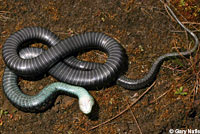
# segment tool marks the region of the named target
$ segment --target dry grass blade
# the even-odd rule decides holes
[[[140,127],[136,118],[132,110],[131,109],[130,105],[128,104],[131,114],[138,128],[140,134],[142,134],[142,132],[141,127]]]
[[[10,19],[11,18],[6,15],[11,13],[7,11],[0,11],[0,21],[3,21],[4,22]]]
[[[170,90],[172,89],[168,90],[161,95],[157,98],[151,101],[150,104],[154,103],[158,100],[162,98],[164,96],[169,92],[172,91]]]
[[[200,25],[200,23],[194,22],[181,22],[184,24],[189,24],[196,25]]]

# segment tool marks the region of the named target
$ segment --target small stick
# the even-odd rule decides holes
[[[179,67],[174,68],[169,66],[166,66],[162,65],[162,67],[167,68],[174,71],[182,72],[183,73],[187,71],[189,69],[183,70],[177,68]]]
[[[113,117],[104,122],[93,127],[88,130],[89,131],[97,128],[106,124],[111,121],[115,119],[124,113],[131,107],[135,104],[149,91],[150,91],[150,89],[155,85],[155,81],[149,88],[148,87],[146,91],[141,94],[143,95],[141,95],[133,102],[129,105],[122,111]]]
[[[164,7],[168,15],[171,19],[171,20],[176,22],[174,18],[172,16],[167,9],[165,4],[164,3]]]
[[[130,104],[129,106],[129,102],[128,105],[134,120],[139,130],[139,133],[142,134],[141,127],[140,127],[136,118],[132,110]]]
[[[158,100],[164,96],[170,91],[172,91],[170,90],[172,89],[168,90],[157,98],[151,101],[150,104],[154,103]]]
[[[200,23],[196,22],[181,22],[184,24],[189,24],[196,25],[200,25]]]
[[[179,31],[171,30],[171,32],[176,33],[182,33],[186,31]],[[199,30],[192,30],[192,32],[199,32]]]

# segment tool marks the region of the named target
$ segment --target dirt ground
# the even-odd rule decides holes
[[[15,108],[7,99],[1,90],[0,91],[0,133],[5,134],[39,134],[47,134],[45,133],[59,134],[63,133],[70,134],[80,134],[84,133],[89,134],[103,133],[108,134],[140,134],[139,127],[143,134],[154,133],[168,133],[170,129],[200,129],[200,88],[194,96],[194,87],[197,82],[193,73],[191,59],[177,59],[165,62],[160,71],[157,78],[156,83],[139,101],[125,112],[107,123],[96,128],[92,129],[91,128],[108,120],[116,115],[125,109],[139,97],[146,89],[135,91],[128,90],[116,85],[98,90],[93,90],[89,91],[96,100],[96,104],[93,113],[89,116],[84,115],[79,109],[77,99],[63,95],[58,96],[53,106],[46,111],[41,113],[25,113]],[[148,71],[152,64],[159,56],[169,52],[188,50],[192,45],[190,37],[181,29],[179,25],[170,18],[161,2],[157,0],[75,0],[67,0],[57,1],[41,0],[14,1],[0,0],[0,49],[7,38],[13,33],[25,27],[32,26],[41,26],[49,29],[63,39],[78,33],[93,31],[106,33],[117,40],[125,49],[129,59],[129,66],[127,72],[127,77],[135,79],[142,78]],[[20,79],[19,84],[21,88],[25,93],[33,95],[39,92],[42,88],[56,80],[50,76],[37,81],[28,81]],[[82,60],[99,62],[103,61],[107,58],[104,53],[96,51],[91,51],[78,56]],[[1,56],[0,58],[0,69],[1,82],[5,65]],[[194,18],[188,18],[192,21],[198,22],[199,14]],[[180,93],[176,93],[180,88],[184,90]],[[191,24],[189,28],[193,28]],[[0,89],[2,89],[1,83]]]

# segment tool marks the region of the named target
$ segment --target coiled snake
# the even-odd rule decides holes
[[[79,100],[79,106],[81,111],[85,114],[89,114],[92,110],[93,104],[94,106],[94,101],[93,97],[89,94],[87,90],[81,87],[75,86],[60,82],[56,82],[49,85],[42,89],[37,95],[33,96],[27,95],[22,92],[19,88],[17,82],[18,76],[14,73],[7,67],[6,68],[3,77],[3,84],[4,92],[7,97],[13,105],[24,111],[31,112],[37,112],[46,110],[53,102],[57,96],[61,93],[66,93],[68,94],[77,96]],[[20,57],[24,59],[28,59],[36,57],[42,52],[42,49],[36,48],[38,49],[30,48],[24,48],[26,49],[22,49],[19,53]]]
[[[180,25],[184,29],[194,38],[195,43],[194,47],[190,50],[184,52],[176,53],[171,53],[165,54],[159,57],[153,64],[151,68],[147,74],[143,78],[134,80],[130,79],[119,73],[122,69],[123,64],[125,59],[124,57],[125,53],[121,45],[117,41],[110,37],[102,33],[98,33],[90,32],[77,35],[68,38],[61,41],[55,34],[48,30],[40,27],[30,27],[22,29],[13,34],[8,38],[3,46],[3,56],[6,66],[16,74],[20,76],[26,77],[39,76],[47,72],[54,77],[60,81],[68,83],[74,85],[86,87],[96,87],[106,85],[111,82],[116,81],[117,84],[125,88],[133,90],[143,88],[149,85],[154,81],[162,63],[166,60],[174,58],[182,58],[182,55],[186,57],[191,55],[197,50],[199,43],[197,36],[180,22],[169,6],[166,6],[168,10],[174,18]],[[89,49],[93,48],[101,50],[107,53],[108,57],[107,61],[103,64],[93,63],[80,61],[70,55],[77,52],[81,49]],[[50,48],[46,50],[42,50],[38,48],[28,48],[23,50],[21,55],[28,55],[32,53],[38,53],[38,56],[30,59],[25,59],[20,57],[18,53],[21,48],[22,44],[23,44],[31,40],[36,40],[45,44]],[[4,91],[7,96],[11,100],[13,104],[23,102],[17,102],[17,99],[12,99],[12,97],[19,97],[15,95],[8,96],[9,92],[4,85]],[[15,94],[14,91],[11,93]]]

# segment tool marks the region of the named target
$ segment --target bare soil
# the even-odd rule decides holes
[[[168,133],[170,128],[177,129],[200,129],[200,95],[200,90],[198,90],[194,97],[193,93],[196,80],[192,72],[190,61],[189,59],[177,59],[165,62],[160,71],[157,78],[156,83],[150,91],[132,107],[124,113],[110,122],[95,129],[89,130],[91,128],[111,118],[116,115],[139,97],[146,89],[134,91],[128,90],[116,85],[98,90],[94,90],[88,91],[94,96],[96,103],[93,113],[89,116],[84,115],[79,109],[77,99],[64,95],[60,95],[56,100],[53,106],[46,111],[41,113],[25,113],[15,108],[7,99],[1,90],[0,91],[0,133],[5,134],[47,134],[45,133],[59,134],[63,133],[70,134],[79,134],[84,133],[91,134],[95,133],[116,134],[139,134],[139,126],[144,134],[153,133]],[[161,2],[157,0],[70,0],[51,1],[49,0],[20,1],[16,1],[0,0],[0,49],[7,38],[13,33],[25,27],[32,26],[41,26],[49,29],[63,39],[79,33],[93,31],[105,33],[114,38],[125,48],[129,61],[129,66],[127,72],[127,77],[135,79],[142,78],[147,72],[157,57],[169,52],[188,50],[192,45],[190,37],[181,29],[179,25],[170,18]],[[49,76],[38,81],[27,81],[20,78],[19,83],[21,88],[25,93],[33,95],[39,92],[42,88],[51,83],[56,81],[53,77]],[[104,62],[106,58],[106,54],[98,51],[91,51],[78,56],[80,59],[88,61]],[[0,59],[0,69],[1,82],[5,65],[1,56]],[[182,86],[187,95],[175,94]],[[136,123],[134,117],[137,119],[138,125]],[[1,83],[0,89],[3,89]]]

